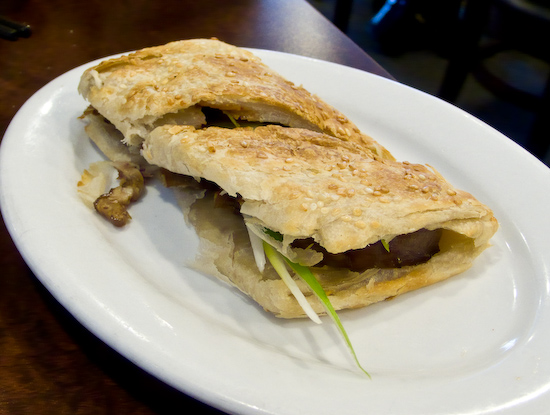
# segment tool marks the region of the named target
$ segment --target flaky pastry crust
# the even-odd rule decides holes
[[[471,237],[478,246],[486,244],[496,228],[492,212],[470,194],[454,188],[437,173],[425,166],[379,159],[353,143],[345,143],[324,134],[311,131],[270,125],[253,129],[229,129],[213,127],[199,130],[183,126],[165,126],[155,129],[145,140],[142,154],[148,162],[173,172],[213,181],[232,196],[240,195],[243,200],[241,212],[250,217],[250,221],[283,234],[287,245],[295,239],[313,238],[329,252],[336,253],[362,248],[381,239],[390,241],[393,237],[423,229],[450,229]]]
[[[223,110],[239,119],[274,123],[320,131],[345,141],[353,141],[384,158],[393,158],[389,152],[371,138],[364,134],[343,114],[303,88],[285,79],[267,66],[251,52],[214,39],[192,39],[144,49],[128,55],[105,61],[85,71],[78,88],[80,93],[97,110],[123,133],[127,144],[139,145],[151,130],[166,122],[165,117],[174,114],[184,119],[177,123],[198,126],[204,123],[199,107],[209,107]]]

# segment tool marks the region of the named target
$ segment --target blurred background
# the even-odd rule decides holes
[[[307,0],[377,61],[399,82],[449,101],[490,125],[530,151],[550,167],[550,154],[547,146],[550,141],[550,106],[542,98],[550,76],[550,0],[520,0],[478,1],[482,10],[466,11],[461,0]],[[463,81],[451,85],[446,77],[449,63],[453,61],[453,69],[477,56],[483,57],[480,71],[468,71]],[[490,3],[502,3],[500,10]],[[468,50],[464,49],[465,42],[471,46]],[[448,85],[442,90],[445,78]],[[476,17],[475,12],[484,18]]]

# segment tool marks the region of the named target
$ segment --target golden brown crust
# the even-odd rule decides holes
[[[166,45],[144,49],[129,55],[103,62],[84,72],[78,91],[104,116],[123,132],[127,143],[138,144],[164,115],[202,106],[224,109],[237,118],[301,127],[324,132],[342,140],[355,142],[384,158],[393,159],[390,153],[371,138],[360,132],[358,128],[340,112],[303,88],[283,78],[261,62],[259,58],[247,51],[214,39],[195,39],[170,43]],[[195,126],[200,124],[185,122]]]
[[[408,233],[424,228],[433,229],[442,228],[454,230],[475,239],[477,245],[484,245],[495,230],[491,211],[469,194],[453,187],[438,174],[424,166],[378,159],[353,143],[345,143],[321,133],[272,125],[253,129],[234,129],[212,128],[196,130],[192,127],[176,126],[165,126],[157,128],[146,138],[142,154],[148,162],[174,172],[212,181],[233,196],[240,195],[244,199],[240,212],[251,217],[249,221],[285,235],[286,246],[296,239],[312,237],[330,252],[337,253],[362,248],[383,238],[389,241],[397,235]]]

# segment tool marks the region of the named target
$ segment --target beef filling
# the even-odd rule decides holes
[[[361,249],[347,251],[343,253],[334,254],[327,251],[311,238],[299,239],[292,242],[291,248],[312,249],[323,254],[323,260],[314,267],[328,266],[338,268],[345,268],[355,272],[362,272],[368,269],[377,268],[398,268],[426,263],[432,256],[439,252],[439,243],[443,230],[439,229],[433,230],[421,229],[415,232],[396,236],[385,247],[383,242],[379,241]],[[239,197],[234,198],[221,191],[217,185],[202,179],[201,186],[215,192],[214,203],[216,208],[225,208],[236,214],[240,214],[240,206],[243,200]]]
[[[384,246],[383,242],[379,241],[364,248],[336,254],[328,252],[311,238],[303,239],[294,241],[291,246],[304,249],[308,248],[322,253],[324,257],[322,261],[314,266],[329,266],[339,268],[346,268],[356,272],[362,272],[371,268],[397,268],[425,263],[434,255],[439,252],[439,242],[442,233],[441,229],[433,230],[421,229],[412,233],[397,236],[388,243],[388,249]]]

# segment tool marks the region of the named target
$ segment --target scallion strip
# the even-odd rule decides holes
[[[280,277],[287,286],[309,318],[313,321],[318,324],[322,323],[319,317],[315,312],[297,285],[288,272],[283,258],[287,259],[277,251],[270,245],[264,241],[263,242],[264,250],[268,259]]]
[[[327,313],[332,319],[336,325],[350,351],[359,369],[371,378],[370,374],[362,367],[359,361],[350,339],[339,317],[331,303],[326,293],[309,268],[293,262],[280,253],[272,246],[263,240],[263,245],[266,256],[276,271],[295,297],[302,308],[311,319],[316,322],[321,323],[319,318],[295,282],[289,274],[285,265],[285,261],[295,273],[307,284],[323,305]]]
[[[371,378],[370,374],[362,367],[360,363],[346,331],[339,317],[331,303],[326,293],[321,285],[308,267],[295,263],[284,257],[289,266],[294,270],[311,289],[319,299],[321,301],[327,312],[333,320],[339,330],[345,341],[358,367],[370,378]]]
[[[227,113],[226,114],[230,120],[236,128],[239,128],[240,126],[239,124],[233,116]]]
[[[246,224],[247,229],[255,261],[260,273],[263,273],[265,267],[266,261],[266,256],[265,252],[263,248],[263,240],[254,233],[251,229],[250,225]]]

